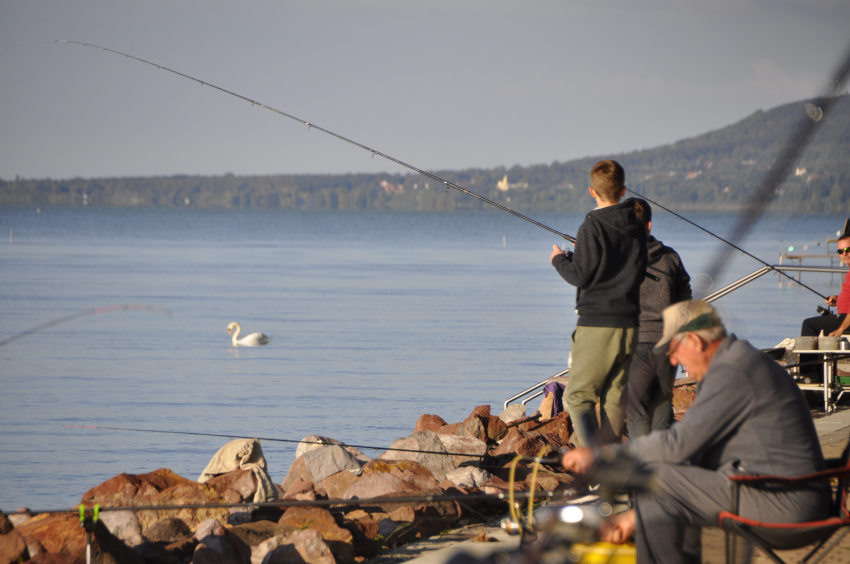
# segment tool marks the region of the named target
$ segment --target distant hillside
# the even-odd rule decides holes
[[[739,208],[775,158],[797,120],[805,113],[805,100],[756,113],[729,127],[660,147],[625,154],[596,156],[562,163],[524,167],[438,171],[434,174],[518,211],[572,211],[589,209],[587,170],[600,158],[615,158],[625,166],[628,187],[677,210],[725,211]],[[188,176],[52,180],[20,179],[0,182],[0,204],[130,206],[191,206],[209,208],[374,209],[423,211],[483,208],[487,205],[455,190],[449,192],[419,174],[395,175],[381,174],[228,176]],[[777,211],[812,212],[844,212],[850,210],[850,96],[842,95],[780,189],[770,209]]]

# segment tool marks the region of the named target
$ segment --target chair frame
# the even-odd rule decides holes
[[[800,548],[813,543],[817,543],[801,562],[809,564],[818,564],[850,531],[850,513],[847,508],[848,490],[850,483],[850,442],[840,458],[826,460],[827,470],[799,477],[790,477],[763,475],[737,475],[729,477],[733,490],[733,511],[723,511],[718,516],[719,526],[727,532],[726,545],[726,562],[734,562],[735,548],[735,535],[740,536],[759,548],[772,560],[778,564],[787,564],[774,552],[775,548],[753,532],[760,529],[778,532],[783,531],[794,531],[803,532],[807,530],[814,536],[819,538],[789,548]],[[738,515],[738,508],[741,486],[771,485],[798,486],[813,483],[827,483],[833,479],[838,479],[838,487],[834,489],[830,517],[822,520],[799,523],[767,523],[745,518]],[[828,542],[827,548],[814,560],[808,561]]]

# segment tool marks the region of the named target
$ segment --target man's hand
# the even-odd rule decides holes
[[[617,544],[622,544],[626,542],[631,538],[635,531],[635,510],[633,509],[614,515],[602,522],[598,530],[599,537],[602,541]]]
[[[830,306],[835,306],[837,302],[837,295],[831,295],[824,301]]]
[[[585,447],[580,447],[570,451],[563,456],[561,464],[567,470],[574,473],[583,474],[587,473],[590,469],[595,461],[595,457],[592,449]]]
[[[553,251],[550,257],[550,263],[553,263],[552,262],[556,256],[561,255],[566,255],[566,252],[560,248],[556,245],[553,245]]]

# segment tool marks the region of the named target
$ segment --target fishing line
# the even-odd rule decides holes
[[[99,507],[99,512],[120,511],[145,511],[224,508],[237,507],[249,509],[273,507],[349,505],[383,505],[407,503],[428,503],[446,501],[507,501],[510,493],[490,494],[442,495],[340,499],[290,500],[267,502],[253,502],[206,504],[126,506],[108,507]],[[518,499],[526,499],[533,495],[537,497],[547,497],[555,500],[564,499],[577,494],[573,489],[561,491],[515,492],[514,497]],[[67,509],[27,510],[20,513],[27,515],[72,513],[78,513],[79,506]]]
[[[651,204],[667,212],[688,223],[746,255],[754,259],[763,265],[814,293],[826,301],[827,297],[810,287],[795,279],[791,276],[782,271],[778,270],[768,263],[731,242],[702,227],[694,222],[652,200],[647,197],[627,188],[628,191],[645,200]]]
[[[0,341],[0,348],[18,339],[75,319],[89,315],[97,315],[103,313],[109,313],[117,311],[139,311],[162,314],[170,316],[172,312],[161,307],[142,304],[121,304],[96,308],[72,314],[58,318],[46,323],[24,331],[6,339]]]
[[[478,199],[559,236],[575,244],[575,238],[547,226],[504,206],[432,174],[386,154],[300,118],[294,116],[257,101],[188,75],[134,56],[104,47],[81,42],[66,40],[56,40],[56,42],[67,43],[96,48],[132,59],[196,82],[203,86],[207,86],[255,105],[306,125],[310,129],[315,129],[370,152],[373,157],[377,155],[445,185]]]
[[[150,433],[172,434],[237,439],[256,439],[260,441],[314,444],[325,446],[333,446],[350,447],[374,450],[420,453],[454,456],[464,456],[478,458],[493,458],[486,454],[452,453],[452,452],[380,447],[368,445],[361,445],[342,443],[328,443],[317,441],[295,440],[275,438],[239,436],[235,435],[206,433],[127,428],[96,426],[70,425],[62,425],[62,427],[67,428],[98,429]],[[545,463],[557,463],[559,459],[547,459],[535,457],[524,457],[528,461]]]

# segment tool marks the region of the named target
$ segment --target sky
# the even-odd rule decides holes
[[[562,162],[587,156],[605,156],[662,145],[724,127],[755,112],[820,94],[826,78],[850,48],[850,3],[845,0],[408,0],[223,1],[219,0],[0,0],[0,179],[189,175],[317,174],[359,172],[407,172],[402,167],[291,120],[151,66],[93,48],[54,42],[63,39],[95,44],[133,55],[211,83],[338,133],[422,169],[435,171]]]

